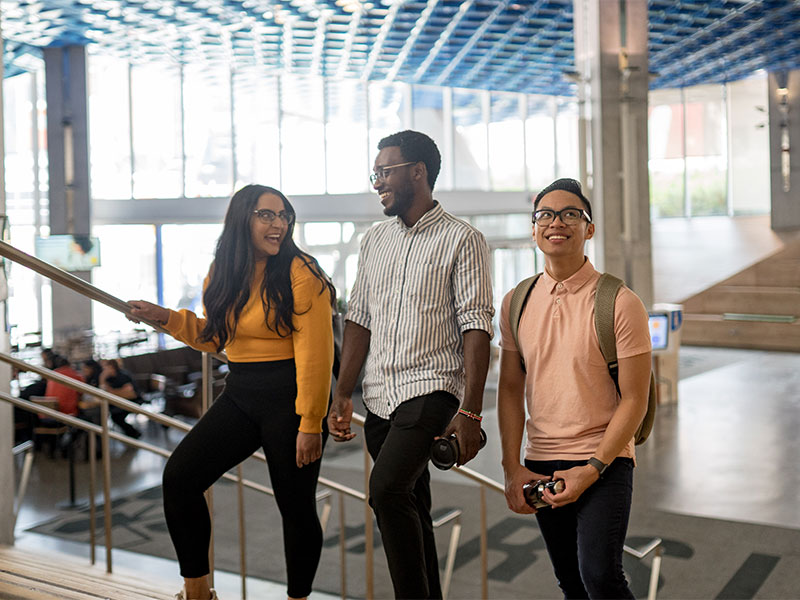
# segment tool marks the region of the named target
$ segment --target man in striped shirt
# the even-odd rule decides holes
[[[357,277],[350,298],[344,335],[341,368],[329,417],[329,430],[337,441],[351,440],[352,393],[364,361],[363,400],[367,410],[365,434],[368,449],[375,462],[370,481],[370,500],[380,528],[396,598],[442,598],[431,518],[430,476],[427,465],[431,444],[437,436],[456,434],[460,452],[458,463],[465,464],[477,454],[480,446],[480,415],[488,365],[493,311],[488,247],[482,234],[470,225],[445,212],[431,194],[442,162],[436,144],[425,134],[406,130],[380,140],[371,180],[387,215],[394,218],[375,225],[365,235],[361,244]]]

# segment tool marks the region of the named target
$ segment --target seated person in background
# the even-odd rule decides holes
[[[86,383],[95,387],[99,387],[99,380],[102,367],[100,363],[95,360],[90,358],[83,362],[81,366],[81,372]]]
[[[134,384],[133,379],[130,374],[121,369],[116,359],[105,359],[100,362],[102,368],[98,381],[98,387],[108,392],[137,403],[141,403],[142,399]],[[126,421],[129,412],[117,406],[109,405],[109,411],[112,421],[120,427],[125,435],[137,439],[141,436],[141,432]]]
[[[46,385],[45,396],[55,397],[58,401],[58,410],[62,413],[73,416],[78,416],[78,405],[81,395],[78,391],[55,381],[49,380]],[[53,368],[56,372],[79,381],[83,382],[83,377],[71,367],[68,360],[64,357],[55,353],[52,357]]]

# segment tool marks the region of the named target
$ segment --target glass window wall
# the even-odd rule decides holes
[[[368,157],[368,130],[366,121],[367,107],[367,97],[364,83],[354,80],[332,80],[326,80],[327,114],[325,127],[326,131],[327,194],[341,194],[368,191],[369,185],[368,177],[371,167]]]
[[[234,73],[234,103],[233,110],[234,118],[236,163],[237,171],[235,188],[238,189],[246,184],[257,183],[281,189],[280,156],[279,97],[280,81],[278,77],[265,74],[261,69],[249,68]]]
[[[377,145],[381,139],[393,133],[406,129],[412,126],[407,121],[406,115],[409,109],[408,86],[404,84],[392,84],[370,83],[368,87],[369,118],[368,135],[369,139],[368,158],[370,167],[378,153]]]
[[[94,268],[91,273],[91,280],[94,285],[123,300],[141,299],[157,303],[155,244],[155,227],[151,225],[102,225],[93,228],[93,235],[99,238],[101,251],[101,266]],[[103,335],[113,332],[128,332],[139,326],[127,320],[120,312],[96,302],[91,302],[93,327],[96,335]]]
[[[217,241],[222,231],[222,224],[195,224],[177,225],[162,225],[163,289],[164,305],[172,309],[188,309],[202,316],[203,312],[202,301],[203,283],[213,259]]]
[[[132,199],[130,106],[129,87],[129,66],[127,61],[92,53],[88,61],[89,115],[91,193],[93,198],[112,199]]]
[[[686,128],[686,175],[691,216],[723,215],[727,213],[727,137],[726,106],[723,87],[718,85],[704,85],[687,88],[685,92]]]
[[[669,89],[650,92],[648,111],[649,176],[651,207],[653,218],[684,216],[685,194],[684,183],[685,169],[684,146],[684,110],[681,91]]]
[[[453,90],[453,97],[454,153],[455,189],[489,190],[488,153],[488,98],[488,92],[464,90]]]
[[[490,120],[488,129],[489,143],[489,170],[492,190],[500,191],[525,189],[525,152],[524,129],[520,102],[525,97],[521,94],[492,92],[491,97],[491,105]]]
[[[527,96],[527,112],[525,124],[526,156],[526,161],[528,189],[535,192],[545,187],[555,179],[555,150],[554,99],[549,96]],[[558,139],[560,145],[562,140]]]
[[[184,66],[183,89],[183,105],[185,129],[185,197],[224,197],[231,194],[233,183],[233,162],[231,120],[231,76],[228,68],[214,68],[207,65],[196,64]]]
[[[281,79],[281,108],[282,178],[283,192],[288,195],[313,194],[324,194],[326,178],[325,141],[322,79],[318,78],[290,75],[284,75]]]
[[[131,72],[133,167],[133,193],[135,198],[177,198],[183,196],[183,151],[181,97],[181,71],[177,65],[164,64],[133,65]]]

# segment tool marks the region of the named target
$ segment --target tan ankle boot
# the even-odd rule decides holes
[[[192,600],[187,598],[184,588],[179,593],[175,595],[174,600]],[[219,599],[214,589],[211,589],[211,600],[219,600]]]

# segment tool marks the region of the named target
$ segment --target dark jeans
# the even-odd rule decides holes
[[[396,598],[409,599],[442,598],[431,514],[430,474],[427,467],[433,438],[442,434],[458,409],[459,400],[451,394],[440,391],[405,401],[386,420],[368,412],[365,424],[365,436],[368,450],[375,462],[369,482],[370,503],[375,513],[388,563]]]
[[[566,598],[605,598],[614,599],[633,598],[623,571],[622,557],[632,498],[633,462],[630,458],[617,458],[609,465],[602,477],[585,491],[575,503],[555,509],[546,508],[538,511],[536,517],[552,563],[558,583]],[[525,465],[530,471],[549,476],[555,471],[586,464],[586,461],[526,461]]]
[[[296,598],[309,596],[321,553],[322,532],[316,509],[316,487],[320,466],[320,460],[298,469],[296,465],[296,439],[300,418],[295,412],[296,381],[294,360],[254,363],[231,363],[224,391],[176,448],[166,465],[163,477],[164,508],[168,527],[179,560],[181,575],[188,578],[200,577],[209,573],[208,551],[210,536],[210,518],[203,492],[223,474],[262,447],[266,456],[271,482],[282,519],[289,596]]]

